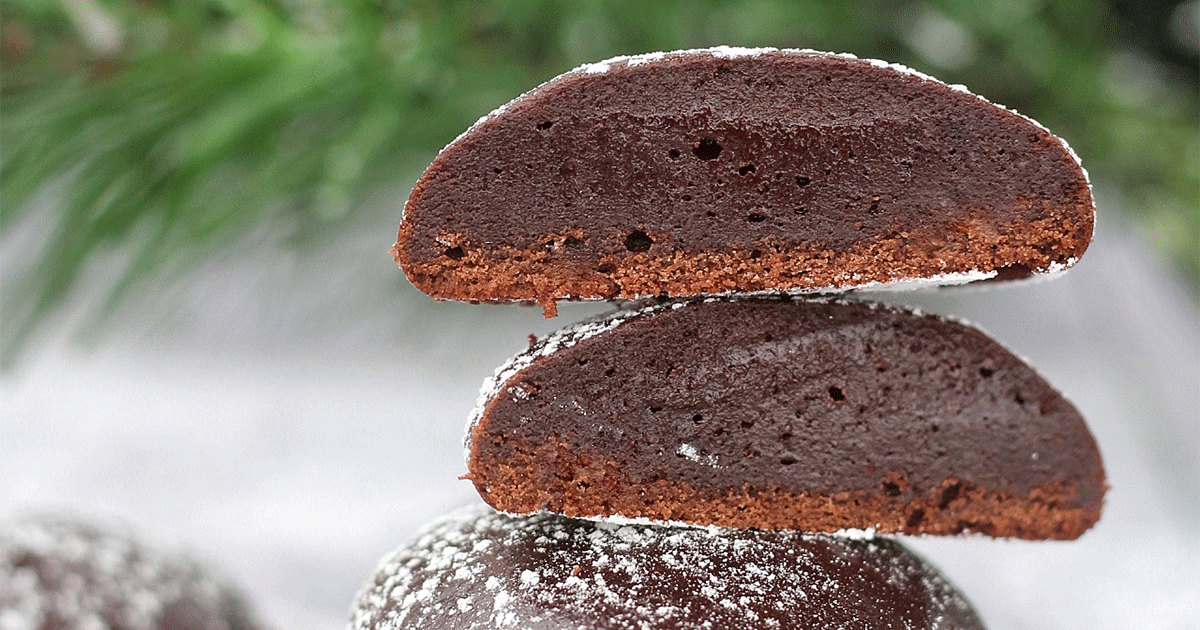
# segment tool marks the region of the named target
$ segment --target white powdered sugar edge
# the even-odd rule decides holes
[[[470,413],[464,438],[464,461],[469,463],[472,434],[490,401],[498,395],[505,384],[515,375],[539,358],[549,355],[558,350],[571,347],[583,340],[600,334],[617,326],[626,320],[663,307],[658,305],[629,309],[620,309],[599,317],[583,321],[563,328],[548,335],[533,345],[517,354],[501,365],[482,384],[474,406]],[[676,308],[683,306],[682,301],[669,305]]]

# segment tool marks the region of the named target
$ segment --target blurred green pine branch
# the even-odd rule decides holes
[[[782,0],[668,2],[511,0],[439,2],[213,0],[206,2],[87,0],[0,0],[0,227],[6,237],[30,221],[50,222],[52,233],[42,250],[20,253],[29,264],[4,269],[3,357],[8,364],[80,288],[89,284],[89,261],[107,252],[125,251],[130,257],[106,304],[221,253],[245,234],[265,231],[298,248],[311,248],[348,223],[371,193],[401,184],[477,117],[542,81],[581,63],[621,54],[721,44],[818,48],[903,62],[1033,116],[1072,143],[1097,181],[1112,184],[1147,231],[1193,280],[1200,277],[1200,163],[1195,52],[1160,45],[1174,2],[1152,3],[1158,12],[1116,5],[1068,0],[945,0],[941,2]]]

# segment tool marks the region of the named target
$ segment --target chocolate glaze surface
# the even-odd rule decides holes
[[[891,539],[856,540],[792,533],[608,525],[553,516],[511,517],[477,508],[461,511],[428,527],[415,541],[389,555],[358,598],[351,625],[353,630],[491,630],[496,628],[602,630],[794,629],[798,630],[904,628],[915,630],[983,628],[967,601],[930,566]]]
[[[614,62],[567,73],[514,101],[448,146],[423,175],[410,196],[394,253],[414,284],[435,296],[460,299],[505,300],[683,295],[739,290],[813,290],[952,274],[1011,277],[1068,266],[1081,255],[1090,241],[1093,207],[1086,177],[1064,144],[1035,123],[968,93],[896,67],[836,55],[796,51],[763,51],[746,55],[693,51]]]
[[[943,534],[967,531],[1027,538],[1075,538],[1097,521],[1106,487],[1099,452],[1082,418],[1071,404],[1022,361],[976,329],[947,319],[864,303],[765,298],[674,303],[582,327],[590,336],[569,329],[542,341],[492,385],[469,432],[469,476],[486,502],[506,511],[550,510],[574,516],[622,516],[740,527],[793,528],[814,531],[876,527],[884,531]]]

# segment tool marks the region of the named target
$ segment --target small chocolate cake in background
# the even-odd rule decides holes
[[[194,560],[181,555],[162,553],[118,529],[108,529],[73,518],[28,518],[0,523],[0,627],[4,630],[260,630],[267,627],[256,621],[246,601],[234,586]]]
[[[1030,539],[1073,539],[1097,521],[1107,485],[1096,443],[1076,409],[1026,364],[977,329],[949,319],[871,303],[791,298],[708,299],[627,309],[553,333],[503,367],[483,387],[467,436],[468,477],[486,502],[501,511],[527,513],[545,510],[576,517],[622,517],[734,527],[832,532],[845,528],[932,535],[972,532]]]
[[[797,533],[605,524],[550,515],[507,516],[479,506],[462,510],[430,525],[411,543],[389,555],[356,600],[350,630],[490,630],[494,629],[663,630],[737,629],[742,630],[804,630],[896,628],[915,630],[964,630],[984,628],[967,602],[935,569],[891,539],[859,540]]]
[[[716,48],[624,57],[585,66],[555,78],[483,118],[441,152],[411,191],[393,253],[413,284],[433,297],[477,301],[536,301],[553,314],[555,300],[685,296],[762,291],[817,291],[913,281],[952,283],[991,278],[1006,279],[1063,269],[1079,258],[1091,240],[1094,207],[1086,176],[1066,144],[1032,121],[967,92],[900,66],[845,55],[793,50]]]

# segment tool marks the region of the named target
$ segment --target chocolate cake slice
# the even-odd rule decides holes
[[[1098,520],[1106,485],[1097,445],[1076,409],[1027,365],[977,329],[944,318],[865,303],[777,298],[723,300],[710,298],[621,311],[550,335],[502,368],[483,388],[467,434],[467,475],[487,503],[506,512],[550,511],[576,517],[622,517],[735,527],[829,532],[854,528],[917,534],[976,532],[999,537],[1075,539]]]
[[[439,154],[411,192],[393,253],[413,284],[433,297],[477,301],[537,301],[553,314],[555,300],[768,291],[808,292],[912,281],[943,283],[1013,277],[1063,269],[1082,255],[1092,237],[1093,203],[1085,174],[1068,146],[1035,122],[955,87],[893,64],[813,51],[716,48],[615,58],[563,74],[484,117]]]
[[[492,630],[496,628],[602,630],[792,629],[797,630],[904,628],[915,630],[964,630],[984,628],[966,600],[932,567],[893,540],[856,540],[798,533],[608,525],[553,516],[513,517],[476,509],[460,511],[429,526],[415,541],[390,554],[358,597],[350,626],[351,630]]]

